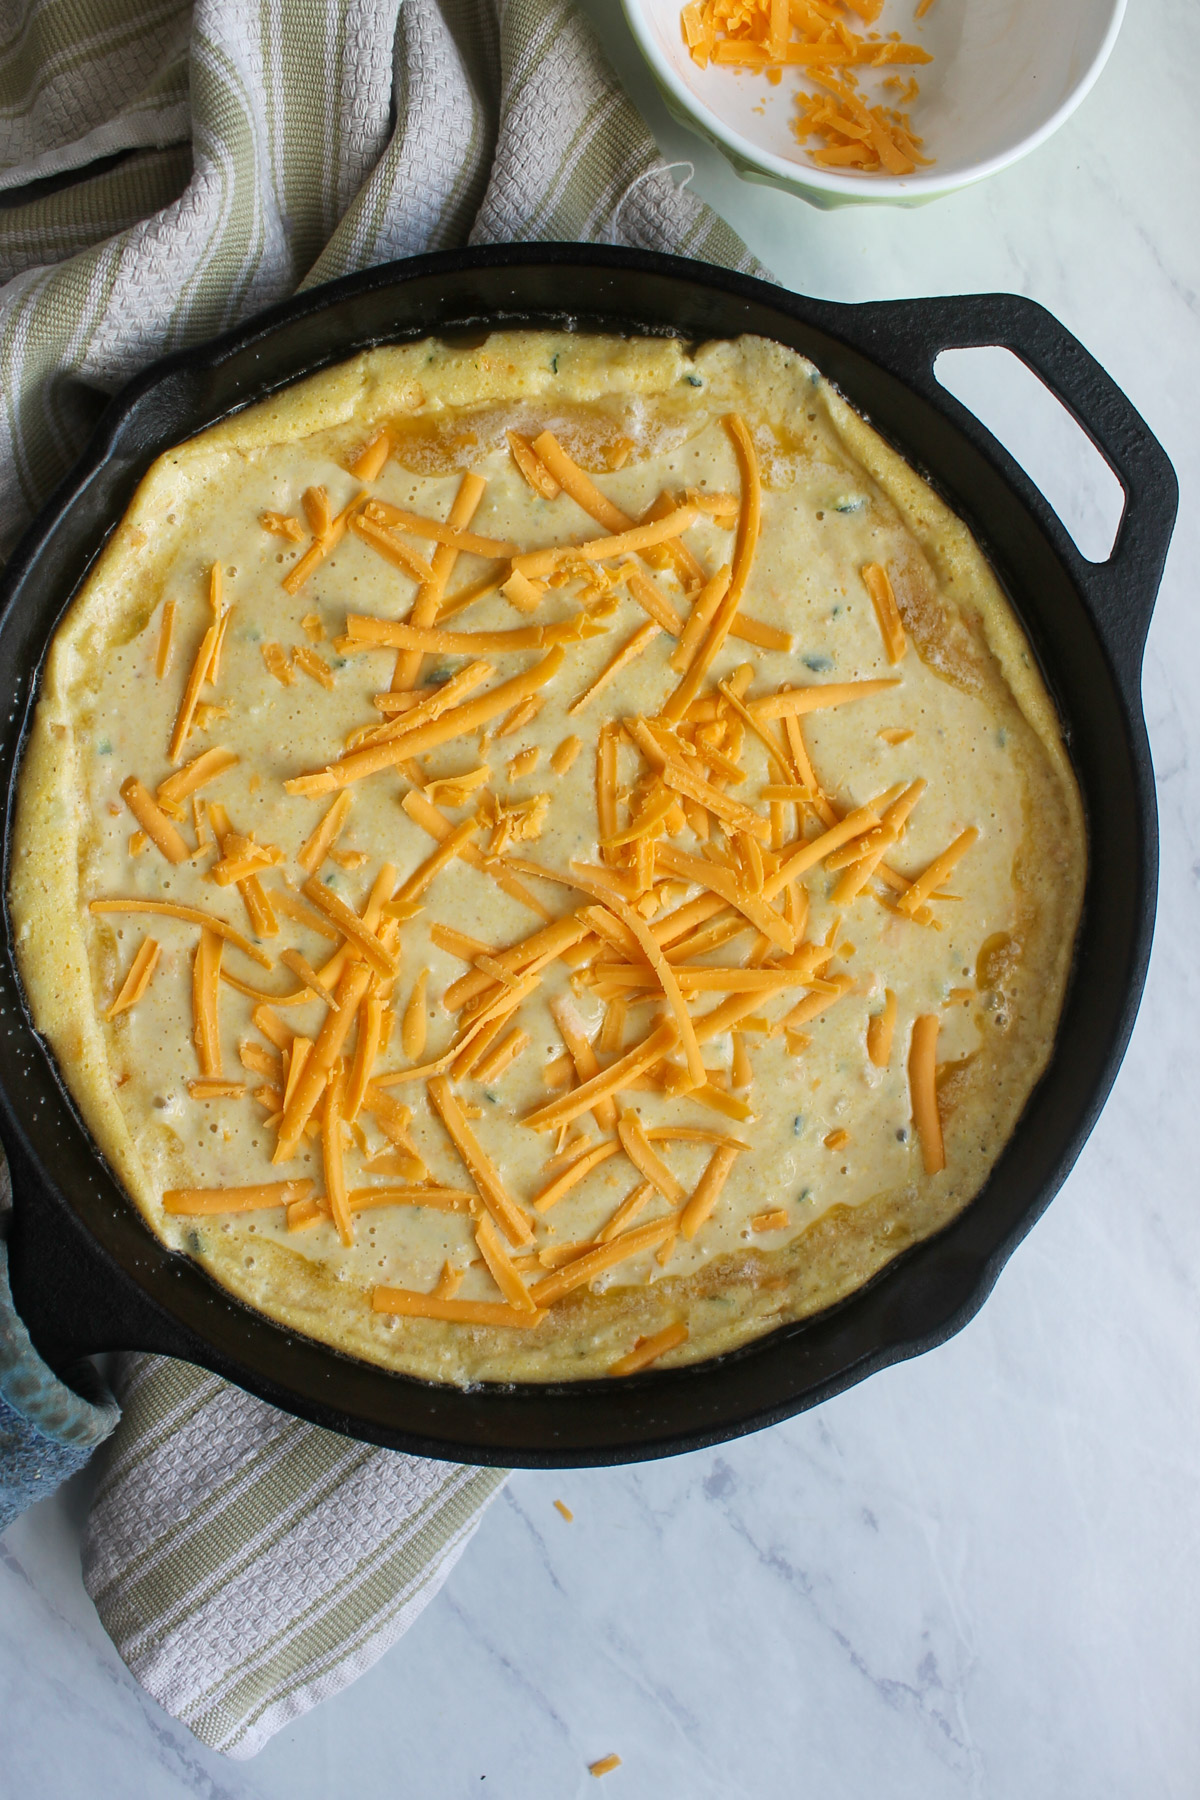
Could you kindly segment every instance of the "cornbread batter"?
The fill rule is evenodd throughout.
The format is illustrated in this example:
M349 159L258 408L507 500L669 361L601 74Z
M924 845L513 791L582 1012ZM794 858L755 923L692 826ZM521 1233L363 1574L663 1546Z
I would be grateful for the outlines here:
M466 349L433 341L369 352L215 426L156 462L55 637L21 774L10 899L29 1005L98 1144L153 1230L253 1307L346 1352L436 1381L561 1380L706 1358L831 1304L958 1213L985 1181L1050 1053L1070 964L1087 857L1080 804L1053 710L1014 616L963 526L801 357L763 339L705 344L515 331Z

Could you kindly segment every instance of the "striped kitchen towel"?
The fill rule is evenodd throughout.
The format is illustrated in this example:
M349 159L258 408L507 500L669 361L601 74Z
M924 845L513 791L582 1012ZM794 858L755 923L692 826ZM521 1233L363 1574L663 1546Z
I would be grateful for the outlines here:
M674 181L570 0L280 0L50 0L11 0L0 23L0 513L5 548L80 448L108 395L152 357L215 333L293 291L375 262L459 244L578 238L670 250L761 273L733 232ZM141 1356L124 1359L115 1387L124 1408L84 1540L84 1580L118 1649L144 1688L208 1744L238 1758L253 1755L277 1728L356 1678L402 1633L447 1576L504 1473L447 1466L368 1448L295 1421L193 1367Z
M764 274L726 224L673 179L571 0L218 0L99 0L96 0L30 0L4 8L13 25L0 40L0 383L0 554L71 462L110 395L153 357L214 334L297 290L385 260L471 243L580 239L667 250Z
M198 1368L155 1356L125 1357L118 1387L123 1413L90 1515L83 1545L85 1585L122 1656L143 1687L206 1743L235 1757L250 1757L279 1728L355 1680L404 1632L441 1586L506 1475L504 1470L465 1467L382 1451L300 1422Z

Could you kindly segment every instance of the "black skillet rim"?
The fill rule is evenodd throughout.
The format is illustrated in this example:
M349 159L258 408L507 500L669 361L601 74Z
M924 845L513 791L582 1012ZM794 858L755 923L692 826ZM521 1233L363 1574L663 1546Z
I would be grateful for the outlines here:
M633 1460L700 1447L772 1423L851 1385L867 1373L935 1345L961 1328L981 1305L1003 1263L1056 1191L1087 1136L1115 1074L1141 995L1154 912L1155 840L1153 782L1138 696L1140 652L1175 512L1174 478L1169 463L1134 410L1055 319L1012 295L845 306L811 301L737 273L639 251L573 245L498 247L388 265L294 298L226 336L163 360L134 380L110 408L76 467L26 534L0 586L0 640L15 606L30 593L48 544L123 447L122 433L172 387L217 381L239 358L250 367L290 327L394 293L399 302L420 281L530 285L541 269L565 298L573 279L591 281L582 306L532 306L526 301L499 308L494 293L474 314L461 303L433 322L427 309L409 331L363 332L291 367L291 381L370 342L511 320L562 322L564 313L588 327L647 329L646 308L605 306L605 285L633 282L693 302L688 336L764 329L788 342L790 335L822 340L825 353L813 356L992 547L971 506L900 428L855 396L854 364L864 363L907 390L910 404L933 409L959 456L974 453L974 479L997 480L1043 538L1092 624L1097 658L1092 673L1110 682L1128 759L1128 797L1136 808L1136 916L1127 921L1117 1005L1109 1008L1106 1045L1083 1096L1076 1094L1070 1129L1053 1131L1054 1151L1022 1203L1005 1208L996 1230L977 1232L1053 1072L1053 1063L985 1189L948 1228L893 1262L867 1286L819 1318L783 1328L728 1356L681 1371L653 1371L619 1385L603 1382L487 1389L464 1395L362 1364L295 1335L235 1302L186 1260L164 1251L120 1196L141 1242L103 1249L82 1225L10 1089L13 1070L49 1063L27 1020L17 1019L19 1045L0 1058L0 1103L19 1195L13 1230L14 1284L35 1338L60 1362L69 1352L135 1342L208 1365L271 1401L337 1430L398 1448L481 1463L572 1466ZM1045 500L981 425L942 390L932 376L932 356L954 343L1007 343L1057 389L1115 468L1127 492L1127 514L1109 565L1085 565ZM382 1383L393 1395L404 1391L407 1407L403 1425L348 1406L346 1389ZM10 794L31 684L18 696L0 743L0 767ZM281 384L246 378L231 402L192 424L192 431ZM303 1365L306 1392L247 1360L247 1348L298 1373ZM0 1007L19 1001L7 932L0 971ZM784 1390L764 1399L760 1377L766 1359L784 1354ZM1044 635L1019 595L1013 597L1020 617L1045 658ZM606 1424L580 1436L578 1412L600 1408ZM514 1407L543 1416L513 1432ZM188 434L164 422L162 448ZM85 1315L73 1334L62 1315L68 1307ZM223 1315L224 1345L214 1341L213 1314ZM97 1266L109 1276L102 1298L95 1294ZM1053 690L1063 695L1062 671L1048 670ZM773 333L761 321L771 312L784 321ZM661 331L675 323L668 315L648 326Z

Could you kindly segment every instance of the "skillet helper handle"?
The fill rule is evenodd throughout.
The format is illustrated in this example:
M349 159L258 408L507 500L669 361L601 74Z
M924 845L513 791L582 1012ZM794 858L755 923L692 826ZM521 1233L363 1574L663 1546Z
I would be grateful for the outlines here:
M106 1255L57 1196L47 1190L22 1141L22 1133L9 1122L3 1136L12 1180L13 1204L8 1237L9 1275L14 1306L40 1356L60 1377L87 1356L116 1349L151 1348L186 1356L192 1345L149 1305L141 1291Z
M1107 372L1053 314L1029 298L999 293L898 302L882 310L871 354L946 413L1018 490L1049 536L1084 597L1129 702L1140 712L1141 657L1178 509L1178 484L1170 459L1144 420ZM1049 502L989 430L938 381L933 364L943 350L997 346L1008 349L1038 376L1065 407L1117 476L1126 497L1120 525L1108 560L1095 564L1082 556Z

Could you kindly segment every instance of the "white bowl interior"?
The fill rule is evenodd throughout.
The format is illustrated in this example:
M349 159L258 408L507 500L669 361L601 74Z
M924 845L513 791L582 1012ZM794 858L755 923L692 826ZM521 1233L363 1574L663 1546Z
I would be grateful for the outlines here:
M1124 8L1121 0L989 0L937 0L921 21L914 19L916 0L889 0L874 30L895 31L931 52L934 62L913 69L897 68L859 72L865 97L890 101L878 86L886 75L915 73L921 90L912 108L913 126L935 164L911 177L891 179L824 170L811 163L790 128L805 70L786 70L778 87L756 72L695 64L682 39L681 0L627 0L628 11L639 15L645 47L664 78L686 91L688 105L736 150L839 189L886 185L893 190L941 189L972 180L1031 148L1058 123L1099 72Z

